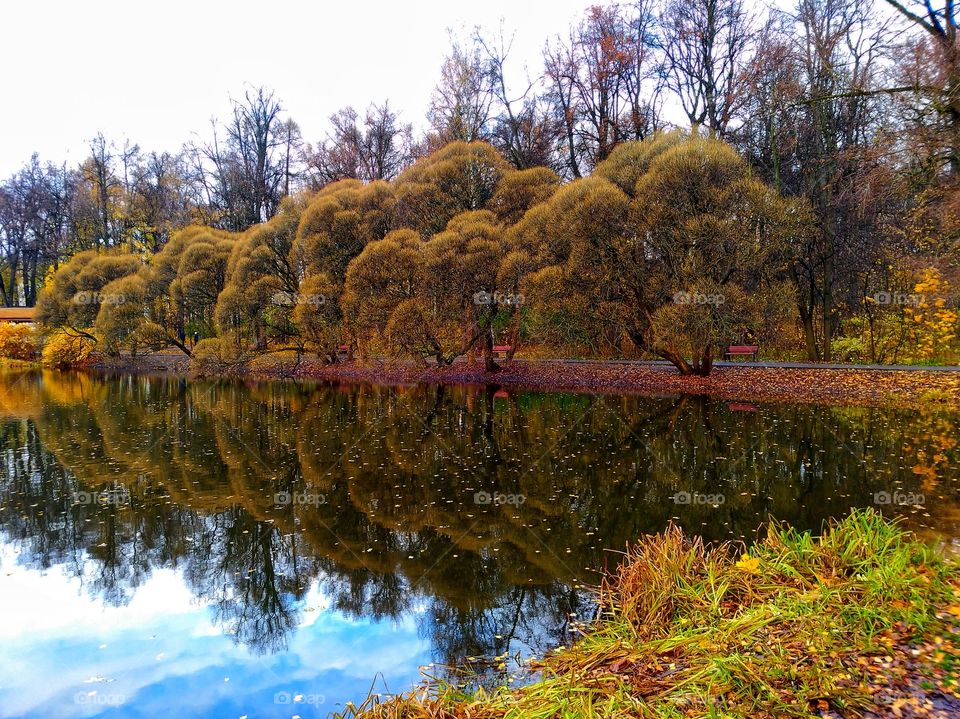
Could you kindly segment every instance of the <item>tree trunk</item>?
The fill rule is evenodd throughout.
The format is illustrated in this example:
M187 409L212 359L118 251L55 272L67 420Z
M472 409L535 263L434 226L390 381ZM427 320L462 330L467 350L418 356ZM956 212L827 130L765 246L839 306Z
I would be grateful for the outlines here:
M498 372L501 368L496 362L493 355L493 340L492 325L487 327L486 331L482 334L482 349L485 372L491 373Z
M700 358L694 361L693 369L693 373L698 376L706 377L711 373L712 367L712 346L708 344L703 349Z
M677 368L681 375L688 376L694 374L694 369L681 354L670 348L659 347L651 350L657 355L667 360Z

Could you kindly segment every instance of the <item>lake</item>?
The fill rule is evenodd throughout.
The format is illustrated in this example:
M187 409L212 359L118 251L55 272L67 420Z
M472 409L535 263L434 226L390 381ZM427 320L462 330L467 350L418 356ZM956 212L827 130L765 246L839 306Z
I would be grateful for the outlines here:
M0 717L321 717L369 694L406 691L422 674L493 683L504 673L523 681L522 661L568 642L594 611L588 589L631 540L675 522L712 540L752 538L770 516L813 531L853 507L875 506L930 539L957 548L960 535L960 415L950 412L736 402L693 396L650 397L499 391L495 388L194 382L176 378L9 371L0 376L0 609Z

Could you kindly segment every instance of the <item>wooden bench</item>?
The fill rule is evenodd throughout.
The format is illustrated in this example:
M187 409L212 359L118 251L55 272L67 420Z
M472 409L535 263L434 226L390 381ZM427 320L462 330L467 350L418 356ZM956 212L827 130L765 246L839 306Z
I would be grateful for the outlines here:
M513 350L513 346L509 345L494 345L492 349L494 357L498 357L502 356L505 357Z
M753 360L756 360L759 347L755 345L733 345L726 347L724 353L724 360L731 359L735 357L749 357Z

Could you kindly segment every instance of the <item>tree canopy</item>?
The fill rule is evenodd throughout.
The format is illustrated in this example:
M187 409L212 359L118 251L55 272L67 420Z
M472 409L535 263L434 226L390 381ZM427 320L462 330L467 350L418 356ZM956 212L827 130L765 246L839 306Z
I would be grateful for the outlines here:
M81 252L59 270L42 300L42 321L51 326L67 325L101 340L106 353L133 352L174 346L191 355L194 332L204 338L197 360L242 361L271 350L313 351L330 363L338 361L344 347L361 358L386 354L446 365L463 355L482 357L488 370L497 370L493 349L498 335L513 348L523 342L563 347L586 346L597 352L646 352L671 360L682 373L708 373L717 348L731 337L765 332L773 310L784 311L766 298L781 297L789 248L801 238L810 219L802 202L786 200L756 178L746 161L724 142L674 133L622 144L590 176L565 184L548 168L512 169L493 147L481 142L453 143L415 163L393 181L348 179L286 199L275 216L238 234L195 225L176 232L158 254L143 256L110 250ZM77 292L91 292L91 305L77 304Z

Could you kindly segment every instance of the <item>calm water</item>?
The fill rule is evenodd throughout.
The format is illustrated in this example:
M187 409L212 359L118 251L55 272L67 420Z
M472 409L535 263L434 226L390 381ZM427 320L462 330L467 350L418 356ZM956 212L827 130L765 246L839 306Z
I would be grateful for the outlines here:
M573 620L590 616L589 586L631 538L662 529L671 518L711 539L754 537L759 524L771 515L810 529L854 506L879 506L928 536L956 545L960 530L959 415L802 405L733 403L696 397L651 398L502 392L472 388L252 385L43 372L0 375L0 609L0 717L322 717L374 689L386 693L406 690L419 678L421 666L471 665L487 680L498 671L491 657L537 654L567 641Z

